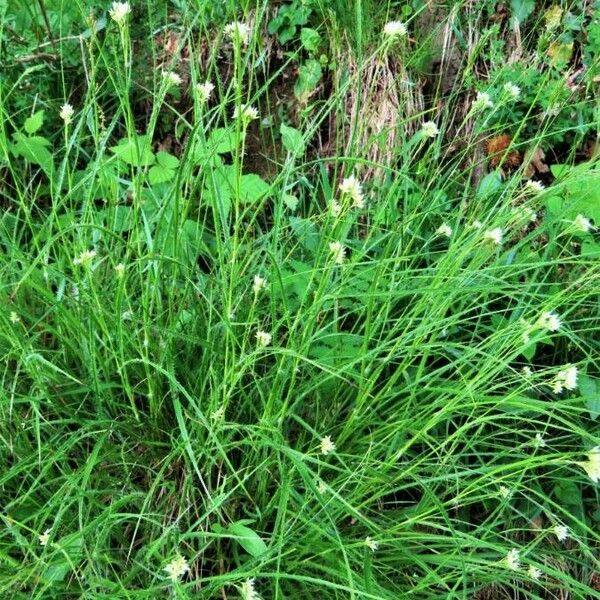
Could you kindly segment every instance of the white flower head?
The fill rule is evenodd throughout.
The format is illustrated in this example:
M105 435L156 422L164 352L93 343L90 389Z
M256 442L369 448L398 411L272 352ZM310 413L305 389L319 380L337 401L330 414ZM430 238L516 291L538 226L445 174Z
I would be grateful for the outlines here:
M9 317L10 322L15 325L19 323L21 320L21 319L18 314L14 311L11 311Z
M522 373L525 378L529 378L532 377L533 373L531 367L527 366L524 366L522 369Z
M198 100L202 103L207 102L210 98L215 88L214 84L209 81L204 82L196 84L195 89Z
M128 16L131 12L131 5L127 2L113 2L110 11L109 9L109 14L112 20L116 22L119 25L123 25Z
M521 565L520 560L520 553L518 549L512 548L508 553L505 559L506 564L507 568L514 571L518 571Z
M258 330L255 334L256 339L259 346L264 347L269 346L267 345L271 344L272 339L272 335L270 333L260 330Z
M346 254L346 250L344 246L338 241L334 241L329 243L329 249L332 255L333 259L336 264L343 264Z
M70 124L73 118L75 112L73 107L70 103L65 103L61 108L59 115L66 125Z
M342 207L340 203L335 199L333 199L331 203L330 208L332 216L337 217L335 218L339 217L342 211Z
M114 268L118 278L122 278L124 276L126 268L124 264L122 263L118 263Z
M267 287L267 280L258 274L254 276L252 289L255 294L258 294L259 292Z
M407 27L403 22L399 21L391 21L386 23L383 30L384 35L389 38L403 37L407 35Z
M535 194L540 194L545 190L545 186L541 182L534 180L528 180L525 184L525 190L530 193Z
M523 329L521 336L523 344L528 344L531 340L531 334L534 329L534 327L524 319L520 319L520 323Z
M239 22L232 22L226 25L224 29L224 34L228 37L234 42L239 42L243 45L247 45L249 43L250 35L251 31L249 26L245 23L237 21Z
M521 214L524 219L530 222L534 222L536 221L538 216L537 213L533 208L529 207L522 207Z
M586 472L588 476L592 482L597 483L600 481L600 446L595 446L587 455L587 461L578 463Z
M552 531L559 541L562 542L566 541L569 537L569 529L566 525L558 524L552 528Z
M90 266L90 265L93 260L97 255L96 250L87 250L82 252L73 260L73 264L77 266L80 265L86 267Z
M483 238L486 242L490 242L496 245L501 245L503 240L503 232L502 228L498 227L491 230L484 231Z
M513 492L510 488L505 485L501 485L499 488L498 493L501 498L505 499L509 499L513 496Z
M224 418L225 414L225 408L222 406L212 412L210 416L211 420L216 421L220 421Z
M580 214L578 214L573 222L576 228L580 231L586 233L593 229L593 225L589 219Z
M488 92L477 92L476 98L473 103L473 108L480 109L493 108L494 104Z
M519 98L521 91L520 87L511 82L507 82L503 87L504 91L513 99L515 100Z
M542 448L547 446L546 442L543 437L541 433L537 432L534 439L533 445L537 448Z
M172 71L164 71L162 74L163 79L168 87L179 87L182 83L182 78L176 73Z
M537 323L538 327L545 329L552 332L556 332L561 328L562 322L558 314L550 311L545 311L539 316Z
M449 238L451 237L453 232L451 227L446 223L444 223L438 227L435 233L439 236L443 236Z
M178 581L183 575L189 571L189 565L184 557L179 555L172 560L164 569L167 573L172 582Z
M321 439L320 444L320 451L322 455L327 455L335 451L336 447L332 440L331 436L326 436Z
M476 220L472 222L471 227L473 229L478 230L482 228L483 227L483 223L480 220L476 219Z
M344 179L343 179L339 186L339 189L342 194L347 195L352 199L353 207L358 208L364 208L364 196L361 184L355 176L352 175Z
M528 206L521 205L512 208L511 214L515 221L517 221L519 225L527 227L522 223L529 222L534 222L537 218L537 214L534 209Z
M232 114L232 118L235 120L241 118L243 122L248 123L253 120L257 119L259 117L259 113L257 109L251 105L243 104L240 106L235 108Z
M538 580L539 580L542 575L542 571L538 568L533 565L530 565L527 571L527 575L532 579L537 581Z
M428 121L423 123L421 128L421 132L424 137L431 138L435 138L439 133L439 129L436 123L432 121Z
M576 390L578 383L578 368L572 365L568 365L559 371L553 381L552 386L554 393L560 394L565 389L571 391Z
M260 597L258 593L255 588L255 582L254 577L243 582L240 589L242 600L260 600Z
M379 547L379 544L374 540L371 537L367 536L364 541L365 544L373 553L377 551Z
M38 540L40 545L45 547L48 543L50 538L51 530L52 529L46 529L43 533L38 536Z

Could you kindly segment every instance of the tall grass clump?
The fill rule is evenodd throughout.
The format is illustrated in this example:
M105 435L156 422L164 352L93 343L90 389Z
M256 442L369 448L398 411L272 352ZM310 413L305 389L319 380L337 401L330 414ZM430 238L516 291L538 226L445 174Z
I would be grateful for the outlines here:
M399 599L598 598L600 415L600 172L597 165L598 116L597 89L600 8L562 2L536 13L521 1L501 10L494 3L364 2L246 2L70 3L42 1L28 5L12 0L0 6L1 39L18 45L5 55L0 87L0 246L1 458L0 598Z

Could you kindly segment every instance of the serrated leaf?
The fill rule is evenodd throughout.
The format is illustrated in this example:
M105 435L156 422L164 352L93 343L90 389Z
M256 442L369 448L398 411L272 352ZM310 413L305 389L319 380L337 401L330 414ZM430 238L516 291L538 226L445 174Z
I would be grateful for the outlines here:
M316 30L309 28L302 28L300 37L302 46L309 52L316 54L319 48L321 40L320 34Z
M304 154L305 148L304 140L301 132L294 128L287 126L282 123L280 129L283 144L286 150L290 153L300 155Z
M156 164L149 169L149 180L152 185L154 185L167 182L174 178L176 174L176 170L179 164L178 158L164 151L159 151L156 156Z
M217 128L212 130L207 141L207 149L209 154L216 153L220 154L232 152L235 148L235 137L233 132L226 128Z
M270 192L270 185L262 179L258 174L245 174L240 179L240 201L247 203L255 203L265 198Z
M175 175L175 170L165 168L160 165L154 165L149 169L148 175L149 181L151 185L155 185L167 182L171 180Z
M226 223L230 213L233 185L233 167L220 164L210 170L205 182L205 189L210 202L216 206L218 212Z
M313 253L316 252L319 245L320 237L316 227L314 223L307 219L296 217L290 217L290 225L300 244L307 250Z
M159 151L156 155L156 159L157 163L167 169L176 169L179 165L179 159L173 155L167 152L163 151Z
M321 336L310 349L309 355L324 364L332 366L339 366L345 363L356 361L362 352L363 342L363 337L358 335L346 333L336 333Z
M226 531L253 557L258 557L265 553L269 548L256 532L240 522L230 524Z
M29 162L40 166L48 176L51 176L54 166L52 153L46 148L51 144L46 138L39 136L31 136L29 137L17 132L13 135L15 143L11 145L11 149L12 153L23 158Z
M38 131L42 127L44 119L44 110L40 110L35 113L26 119L24 123L24 129L28 134L32 134Z
M155 157L150 147L150 142L147 136L138 136L130 140L131 139L124 138L119 141L117 145L110 147L110 150L121 160L127 164L138 167L143 167L152 165L155 161Z
M130 206L117 206L105 209L102 213L103 220L105 221L107 227L114 232L121 233L131 229L133 222L133 212Z

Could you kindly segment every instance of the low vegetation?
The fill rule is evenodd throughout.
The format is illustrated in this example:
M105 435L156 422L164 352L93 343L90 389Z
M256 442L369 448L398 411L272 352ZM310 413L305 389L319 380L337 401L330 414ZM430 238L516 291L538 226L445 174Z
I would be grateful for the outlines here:
M0 597L5 598L353 599L583 599L599 597L600 363L600 188L599 151L600 3L584 0L533 1L319 0L162 0L152 3L0 0L0 250L1 458Z

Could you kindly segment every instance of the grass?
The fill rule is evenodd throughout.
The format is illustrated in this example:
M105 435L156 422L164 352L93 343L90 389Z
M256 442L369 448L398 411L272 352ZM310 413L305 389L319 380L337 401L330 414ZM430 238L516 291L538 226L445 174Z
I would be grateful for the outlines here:
M92 24L87 5L45 2L55 62L10 55L0 87L0 246L1 458L0 595L5 598L338 598L384 600L401 598L598 598L598 472L599 358L598 168L582 149L598 136L597 85L578 79L583 101L561 95L574 63L550 65L533 81L526 65L558 38L535 13L523 20L519 86L523 97L514 103L503 90L514 31L494 29L494 12L483 6L415 3L411 15L396 4L354 2L350 6L313 2L306 26L319 32L317 48L300 44L301 25L286 46L265 32L278 7L266 2L137 4L120 25L99 5ZM38 8L13 1L0 8L2 40L22 37L35 51L50 40ZM451 86L437 78L452 59L447 47L467 39ZM409 36L389 40L380 34L386 20L406 18ZM364 208L338 187L352 173L363 186ZM234 19L250 24L249 43L222 33ZM493 92L493 108L473 106L474 90ZM190 569L170 578L165 568L180 556ZM205 80L216 86L206 103L194 87ZM65 101L75 108L71 121L58 117ZM321 64L321 76L310 85L311 60ZM544 326L546 312L560 317L560 328ZM255 106L260 118L231 117ZM575 1L561 8L577 14L584 9ZM426 121L434 122L440 132L426 136ZM570 367L577 367L576 383L563 376ZM569 537L559 541L556 527L565 525ZM540 111L539 101L566 112Z

